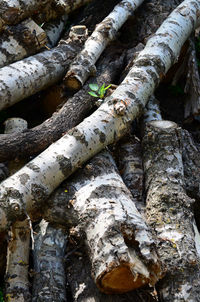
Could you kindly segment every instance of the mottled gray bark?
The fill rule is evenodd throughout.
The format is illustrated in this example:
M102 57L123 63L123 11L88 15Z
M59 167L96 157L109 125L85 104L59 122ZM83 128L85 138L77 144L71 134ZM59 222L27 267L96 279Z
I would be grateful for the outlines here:
M139 211L144 210L145 204L144 206L143 191L143 167L141 151L141 145L140 141L136 136L130 135L121 140L116 150L117 152L117 158L118 160L120 173L124 182L131 193L133 197L136 206Z
M46 33L48 41L47 46L47 47L51 48L55 47L60 38L61 35L66 25L68 19L68 15L65 14L58 19L51 22L47 23L44 24L43 29Z
M87 29L83 26L74 26L71 30L69 37L66 41L61 40L58 46L52 50L43 52L27 58L0 69L0 109L2 109L12 105L17 102L49 86L55 83L61 79L74 56L79 52L86 38Z
M34 248L33 252L34 266L34 274L33 287L32 302L47 302L51 301L56 302L66 302L66 291L65 268L64 257L66 248L67 238L66 232L63 228L56 227L50 224L44 220L42 220L37 228L34 233Z
M39 11L44 8L47 4L51 2L53 0L1 0L0 5L0 30L2 30L5 24L15 24Z
M96 286L91 276L91 264L90 262L84 246L79 247L81 248L74 247L74 254L71 250L67 255L67 266L66 268L67 280L71 290L74 302L134 302L147 302L145 301L152 302L157 301L156 298L154 300L152 293L153 289L137 290L130 292L122 294L112 294L112 295L101 293Z
M66 86L71 89L78 90L81 88L89 76L94 75L95 71L95 64L98 59L103 51L106 47L108 43L116 37L116 33L125 22L131 15L134 11L144 0L124 0L117 4L111 13L100 23L96 26L95 30L86 42L84 48L81 52L72 63L64 79Z
M106 86L115 81L123 67L124 53L118 52L117 47L114 48L108 49L100 59L97 65L97 77L91 79L85 85L82 90L78 92L71 98L67 100L61 109L53 114L52 117L47 120L40 125L17 134L0 135L0 157L1 161L11 159L18 157L25 157L29 155L33 155L42 151L59 138L70 129L82 121L95 106L95 99L87 93L90 89L88 85L90 83L97 83L101 86L104 82Z
M5 290L5 294L7 301L13 302L18 301L23 302L27 302L31 301L31 296L29 290L28 270L29 262L29 256L30 234L30 224L28 218L23 221L18 221L13 224L10 231L10 239L8 244L7 255L7 263L5 280L6 286ZM5 121L5 133L19 132L27 128L27 123L25 120L18 118L12 118ZM16 167L16 162L9 162L9 167L10 175L14 173L16 169L20 169L25 162L18 162Z
M198 25L200 18L198 20L198 12L200 8L200 2L196 0L185 0L167 19L159 29L154 36L149 39L147 44L143 51L139 54L133 66L125 79L94 113L77 126L71 130L55 143L34 159L14 175L6 180L1 184L0 193L1 206L0 209L0 231L9 227L11 221L24 217L25 211L30 212L34 206L40 205L61 182L75 171L78 167L105 147L123 136L132 121L141 114L144 107L162 77L174 62L179 53L184 42L191 33L195 24Z
M52 5L54 8L55 6L55 10L58 11L63 14L66 13L68 14L76 9L77 9L82 6L92 1L93 0L53 0Z
M146 201L146 213L147 221L152 229L157 249L163 268L167 275L158 283L159 294L162 301L169 302L187 301L188 302L199 301L200 289L200 285L199 260L197 252L193 226L194 222L193 212L191 206L193 202L186 194L184 187L183 162L182 161L180 141L181 141L181 130L175 123L167 121L153 121L146 124L145 133L143 139L143 155L145 175Z
M0 41L0 67L10 64L14 62L22 59L37 52L46 45L47 41L46 35L43 29L39 26L31 19L28 19L15 26L8 26L2 35L1 34Z
M51 197L48 202L48 208L45 212L45 219L59 223L64 223L69 226L77 224L80 229L86 234L86 239L92 264L92 270L94 279L96 284L100 290L106 293L121 293L129 291L147 284L154 285L160 276L159 263L155 252L153 248L153 242L150 234L142 217L135 206L134 201L130 193L123 182L117 170L114 162L108 151L97 155L89 162L81 172L77 172L76 176L70 181L64 183Z

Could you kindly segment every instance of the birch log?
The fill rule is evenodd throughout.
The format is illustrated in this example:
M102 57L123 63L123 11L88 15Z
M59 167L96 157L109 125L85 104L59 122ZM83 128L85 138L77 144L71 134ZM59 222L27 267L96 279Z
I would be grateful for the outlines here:
M48 42L47 45L47 47L51 48L55 47L60 38L61 35L66 25L68 19L68 15L65 14L58 19L54 21L50 22L44 24L43 29L46 33Z
M97 83L101 86L104 82L107 85L114 82L119 73L122 71L125 53L118 52L118 48L114 46L114 49L107 49L104 54L100 59L97 65L97 78L91 78L89 82L85 84L82 90L78 92L71 98L67 100L61 109L53 114L51 118L47 120L40 125L17 134L1 135L0 138L0 159L5 161L5 160L23 157L41 152L52 143L58 139L67 131L82 121L95 106L94 98L88 94L89 88L88 83ZM46 103L50 103L48 99ZM63 102L65 99L63 96Z
M53 0L2 0L0 4L0 31L4 26L6 24L15 24L30 16L39 11L46 6L46 4Z
M71 12L86 4L87 4L93 0L72 0L74 1L68 0L53 0L52 5L55 9L57 11L61 12L62 14L65 13L69 14Z
M63 76L67 68L77 52L79 52L87 35L87 29L83 26L74 26L71 30L69 37L66 41L62 40L58 46L52 50L43 52L27 58L0 69L0 109L2 109L12 105L17 102L59 81Z
M27 302L31 301L31 296L29 290L28 270L29 262L29 256L30 234L30 228L29 219L25 219L24 221L18 221L13 224L11 228L10 235L10 239L8 244L7 255L7 263L5 281L6 285L5 294L7 301L12 302L18 301L23 302ZM20 132L27 128L27 122L20 118L11 118L5 121L5 133ZM9 169L11 176L17 170L15 169L20 169L24 163L23 161L18 163L12 162L9 163Z
M23 58L35 53L44 46L47 42L46 34L43 29L39 26L31 19L28 19L15 26L8 26L2 35L1 34L0 41L0 67L7 65L19 60L23 59Z
M56 227L50 224L43 219L35 231L34 240L34 251L33 249L34 269L33 292L32 302L47 302L51 301L56 302L67 302L66 294L66 290L65 267L64 258L66 246L67 238L66 232L64 229Z
M95 156L80 173L80 170L71 181L66 182L53 194L48 202L48 208L45 212L45 220L68 225L68 227L77 225L86 235L86 239L93 270L93 276L96 284L100 290L106 293L121 293L129 291L147 284L153 285L160 277L159 261L153 248L153 242L150 234L142 217L136 207L130 193L121 179L111 155L106 151Z
M98 59L103 51L106 47L109 42L115 38L116 34L119 29L131 15L136 8L144 1L142 0L124 0L117 4L114 9L101 23L97 25L95 30L86 42L84 48L81 52L72 63L64 79L66 86L71 89L77 90L81 88L89 76L94 74L95 64Z
M158 285L159 292L162 301L172 301L176 302L181 301L198 301L200 292L200 275L199 271L200 265L196 247L193 224L195 223L191 206L193 202L186 194L184 188L183 162L182 162L180 142L181 138L181 130L175 123L168 121L152 121L147 124L145 130L145 134L143 138L143 155L145 175L146 201L147 204L146 209L147 222L152 228L159 256L162 262L163 270L166 270L166 275Z
M107 145L122 137L127 130L132 120L141 114L144 107L160 80L174 62L178 55L182 45L196 25L198 25L200 18L198 19L200 4L199 0L185 0L167 19L162 25L153 37L149 39L147 45L137 58L134 65L122 83L118 87L93 114L67 133L59 140L34 159L14 175L6 180L1 184L0 195L1 204L0 211L0 231L8 228L11 222L19 218L24 217L25 211L30 212L32 207L42 203L49 195L61 182L75 171L79 166L101 150Z

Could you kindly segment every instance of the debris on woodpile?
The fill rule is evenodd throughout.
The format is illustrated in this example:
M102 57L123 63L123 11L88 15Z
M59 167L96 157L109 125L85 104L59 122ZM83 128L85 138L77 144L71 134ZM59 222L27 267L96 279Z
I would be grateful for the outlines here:
M0 4L0 158L0 298L3 289L4 301L64 301L90 302L117 301L198 302L200 294L200 221L199 217L200 201L199 179L200 175L199 78L200 41L198 36L200 23L200 0L110 0L44 0L34 1L2 0Z

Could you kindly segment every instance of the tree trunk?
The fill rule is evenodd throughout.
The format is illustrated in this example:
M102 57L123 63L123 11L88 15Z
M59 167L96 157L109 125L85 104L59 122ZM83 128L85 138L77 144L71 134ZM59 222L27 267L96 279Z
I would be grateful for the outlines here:
M8 27L1 36L0 41L0 67L10 64L16 61L20 60L37 52L47 43L46 35L43 29L39 26L32 20L28 19L17 25Z
M145 134L143 138L143 153L145 176L145 184L147 197L146 200L147 205L146 210L147 222L152 228L157 249L163 268L166 272L166 276L158 285L161 300L166 302L176 301L198 301L200 292L199 288L200 282L199 264L193 227L194 221L191 205L193 202L186 194L184 188L184 182L183 167L180 144L181 138L181 130L175 123L167 121L153 121L146 124Z
M101 150L107 145L112 143L124 135L133 119L137 117L142 111L150 96L153 92L156 86L177 57L184 42L190 34L195 24L197 25L200 20L197 13L200 8L200 2L197 0L185 0L168 18L159 29L153 37L149 39L147 45L137 58L134 65L122 83L118 87L91 116L86 119L76 127L71 130L59 140L34 159L14 175L3 182L1 186L0 195L1 204L0 213L0 231L6 229L12 221L24 217L25 211L29 212L33 205L40 205L59 184L76 170L81 165Z
M77 172L76 176L70 181L64 183L51 197L44 215L46 220L56 223L68 225L68 227L77 225L86 234L86 238L93 269L93 276L96 284L100 290L106 293L121 293L129 291L147 284L154 285L160 275L159 263L153 247L153 241L142 217L136 207L130 193L123 182L117 170L112 158L108 152L104 152L97 155L88 163L81 173Z
M66 246L67 238L66 232L62 228L58 228L50 224L44 220L42 220L39 225L39 227L35 230L34 241L33 260L34 258L34 269L33 294L32 302L47 302L51 301L56 302L66 302L66 290L65 269L64 258Z
M109 42L115 38L117 32L120 28L131 15L136 8L144 1L142 0L122 0L119 4L115 6L114 10L99 24L97 25L95 30L86 42L84 48L81 52L72 63L64 79L66 86L71 89L78 90L82 87L85 82L90 75L94 75L95 69L95 64L98 59L103 51L106 47Z
M40 125L18 134L0 135L0 157L1 161L16 158L16 154L19 157L26 157L29 155L34 155L37 153L42 151L59 138L70 129L82 121L95 106L94 98L88 94L89 88L89 83L98 83L100 87L104 83L107 85L115 81L116 78L123 68L123 62L124 56L116 46L107 50L100 59L97 66L97 78L93 78L84 86L82 90L77 93L71 98L67 100L67 101L59 111L54 113L51 118L47 120ZM64 102L67 97L63 97ZM49 105L49 98L47 101ZM55 98L53 100L55 104Z
M53 0L1 0L0 7L0 30L2 30L5 24L16 24L26 18L29 17L35 13L36 13L45 7L46 5L52 1Z

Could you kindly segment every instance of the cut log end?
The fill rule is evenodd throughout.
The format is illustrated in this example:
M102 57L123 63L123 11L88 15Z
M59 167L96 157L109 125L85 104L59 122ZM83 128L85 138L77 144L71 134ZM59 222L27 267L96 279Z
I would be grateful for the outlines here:
M177 128L178 126L175 122L164 120L154 120L156 121L152 121L148 123L154 127L162 129Z
M146 285L154 285L158 279L156 276L160 275L160 268L156 267L154 269L154 273L152 268L151 272L152 274L148 277L146 277L142 274L137 273L133 275L131 265L128 263L124 263L119 266L114 268L108 272L104 272L104 274L101 274L97 280L97 285L99 289L103 292L107 294L119 294L128 292ZM159 273L155 272L159 270Z
M66 87L71 90L76 91L80 90L82 88L82 84L77 78L77 77L73 75L68 75L68 73L64 79L64 82Z

